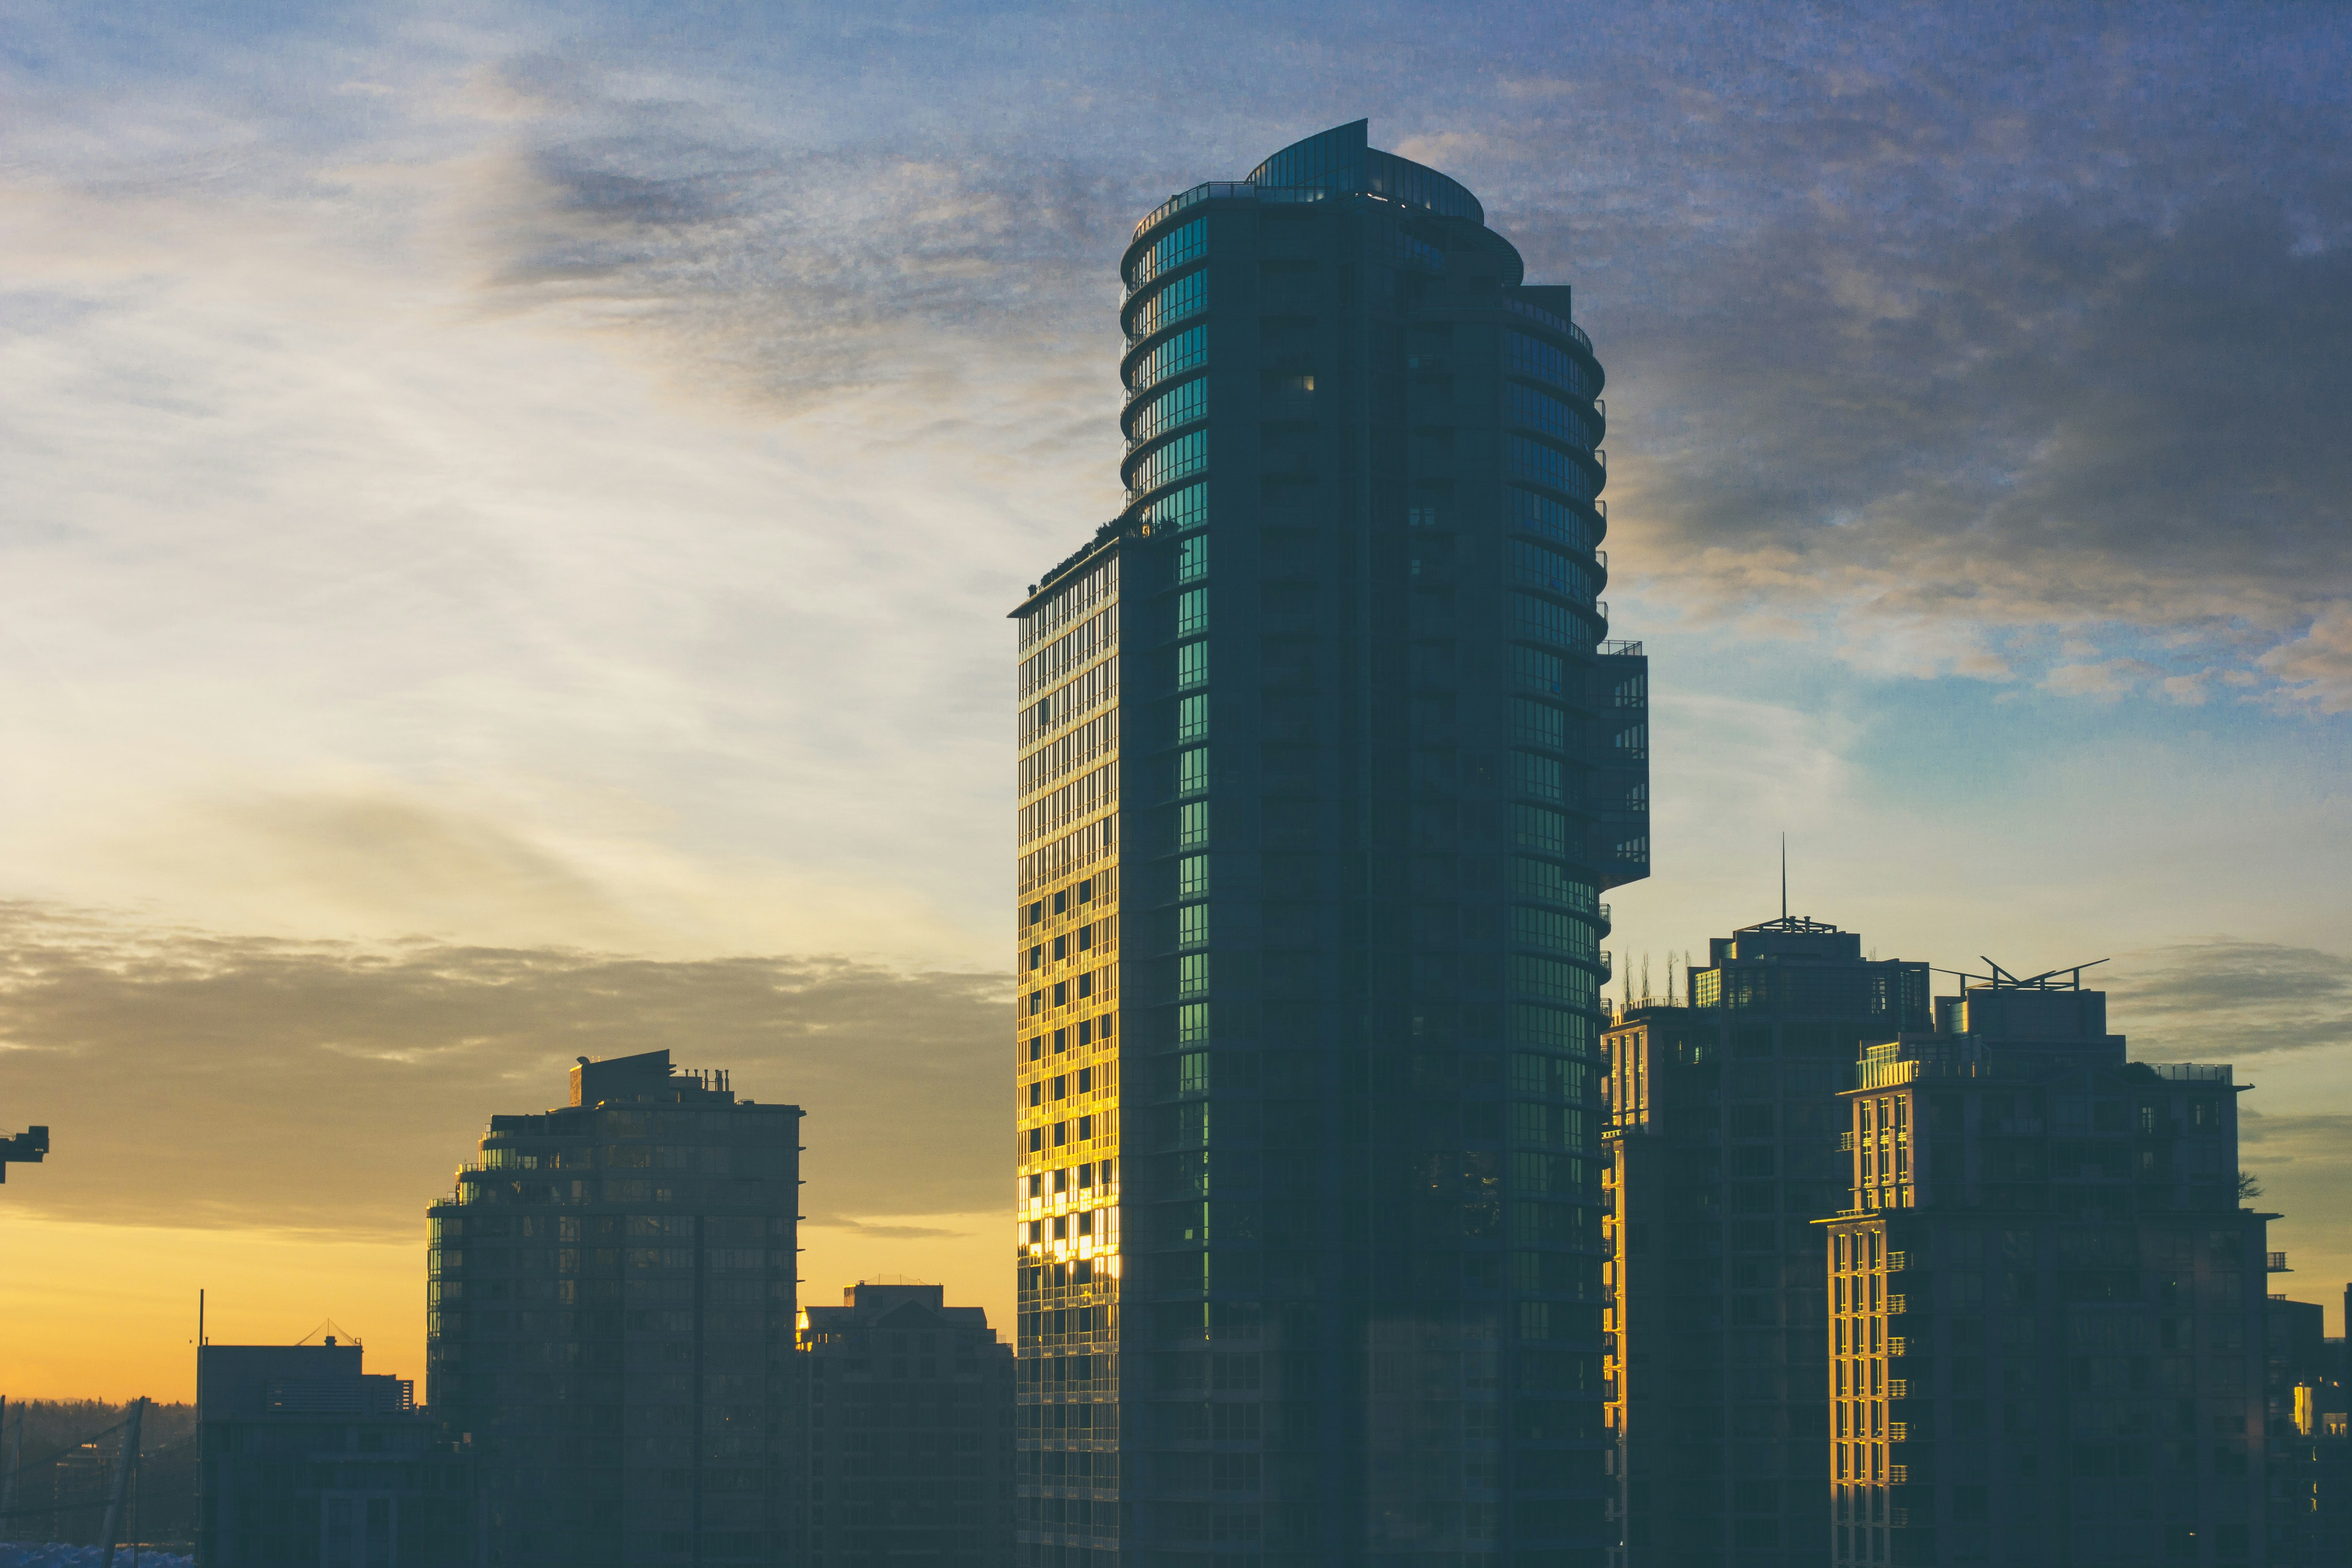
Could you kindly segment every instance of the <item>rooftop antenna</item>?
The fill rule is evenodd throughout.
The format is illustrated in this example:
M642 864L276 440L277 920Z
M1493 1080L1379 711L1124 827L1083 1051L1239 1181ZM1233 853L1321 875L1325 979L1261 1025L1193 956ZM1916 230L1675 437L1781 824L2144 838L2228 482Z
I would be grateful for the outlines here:
M1781 835L1780 873L1782 916L1784 922L1789 917L1786 836L1784 831Z

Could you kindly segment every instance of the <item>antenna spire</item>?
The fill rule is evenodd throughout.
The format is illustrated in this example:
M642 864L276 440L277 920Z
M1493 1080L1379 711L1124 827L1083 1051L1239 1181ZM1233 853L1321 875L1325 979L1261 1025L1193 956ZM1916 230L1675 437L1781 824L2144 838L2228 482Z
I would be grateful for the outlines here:
M1785 922L1789 915L1786 835L1784 831L1781 835L1780 872L1782 919Z

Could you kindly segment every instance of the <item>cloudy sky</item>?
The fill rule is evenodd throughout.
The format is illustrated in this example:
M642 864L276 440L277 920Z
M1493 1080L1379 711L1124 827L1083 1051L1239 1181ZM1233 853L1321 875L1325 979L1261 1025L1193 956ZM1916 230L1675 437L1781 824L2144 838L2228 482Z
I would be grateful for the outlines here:
M184 1396L194 1289L210 1289L216 1337L290 1340L331 1314L404 1373L421 1367L421 1215L490 1114L554 1102L571 1058L661 1045L809 1112L807 1295L879 1271L939 1279L1000 1318L1011 1303L1000 1242L1011 603L1116 505L1116 258L1131 222L1163 196L1343 120L1471 184L1540 281L1569 281L1609 371L1613 628L1654 658L1655 877L1615 897L1622 969L1777 911L1777 835L1790 834L1794 902L1888 955L2032 970L2106 955L2115 1021L2150 1058L2240 1061L2256 1169L2309 1300L2352 1279L2352 799L2343 780L2352 722L2352 26L2336 7L1156 6L43 5L0 0L0 1126L53 1125L57 1153L0 1191L1 1392Z

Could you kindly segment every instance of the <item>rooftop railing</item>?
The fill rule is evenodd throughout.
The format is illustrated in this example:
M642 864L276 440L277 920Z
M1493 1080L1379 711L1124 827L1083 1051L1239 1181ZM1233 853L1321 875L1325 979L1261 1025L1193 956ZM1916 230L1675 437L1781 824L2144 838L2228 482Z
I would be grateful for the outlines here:
M1504 302L1509 310L1569 337L1588 354L1594 353L1588 334L1570 321L1526 301L1507 297Z

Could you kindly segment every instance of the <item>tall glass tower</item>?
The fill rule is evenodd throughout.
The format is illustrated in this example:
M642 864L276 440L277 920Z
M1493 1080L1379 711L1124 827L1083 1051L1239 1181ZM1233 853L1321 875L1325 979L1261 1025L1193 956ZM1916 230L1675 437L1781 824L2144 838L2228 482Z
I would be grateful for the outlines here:
M1527 286L1520 258L1459 183L1370 146L1360 121L1286 148L1242 182L1202 184L1145 217L1122 259L1127 505L1019 604L1016 923L1021 1554L1038 1566L1597 1565L1607 1532L1602 1425L1601 892L1647 873L1646 667L1638 645L1606 640L1601 372L1562 286Z

